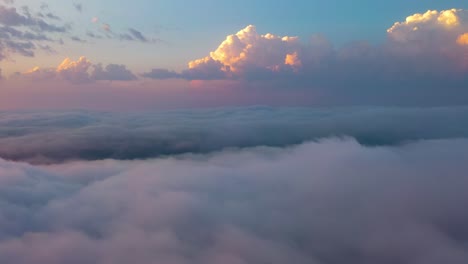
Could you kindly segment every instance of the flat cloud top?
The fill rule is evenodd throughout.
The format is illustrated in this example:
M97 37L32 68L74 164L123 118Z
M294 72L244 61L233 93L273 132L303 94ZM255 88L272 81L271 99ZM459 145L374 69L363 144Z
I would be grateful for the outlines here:
M224 108L151 112L144 114L130 114L77 111L73 112L0 112L0 158L37 163L58 163L71 160L120 159L140 159L187 153L206 153L227 148L239 148L259 146L286 146L332 136L345 137L354 137L364 145L391 145L426 139L439 139L468 137L468 107L427 108L389 108L367 107L329 109L311 108L290 108L250 107L248 108Z

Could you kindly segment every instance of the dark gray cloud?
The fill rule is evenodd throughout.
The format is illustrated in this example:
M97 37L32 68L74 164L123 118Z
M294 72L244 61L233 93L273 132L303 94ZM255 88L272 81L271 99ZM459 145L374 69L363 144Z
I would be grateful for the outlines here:
M104 69L101 63L97 65L95 65L90 77L94 80L108 80L125 81L136 80L137 78L131 71L127 69L125 65L111 64L107 65Z
M133 38L142 42L148 42L147 36L146 38L140 31L136 30L137 29L130 28L129 30L130 34L134 37Z
M151 40L147 37L141 32L133 28L129 28L128 31L117 35L115 34L109 37L117 37L121 40L132 41L136 41L145 43L152 42L158 42L161 40Z
M438 139L468 137L468 107L427 108L380 108L370 107L333 109L249 107L251 108L229 108L152 112L145 114L129 114L82 112L1 112L0 117L0 158L37 163L61 162L65 160L122 159L139 159L186 153L206 153L227 148L238 148L258 146L286 146L320 138L349 136L357 139L360 143L373 146L402 144L407 142L428 139Z
M18 13L17 9L13 7L0 6L0 24L7 26L25 26L30 27L36 30L44 31L49 32L60 32L62 33L67 31L67 28L64 26L58 26L47 22L31 15L28 8L22 10L25 14Z
M468 141L464 139L453 140L423 141L403 146L370 148L361 146L351 139L339 140L330 139L314 143L307 143L291 148L259 148L218 152L208 155L193 155L145 161L114 161L77 162L50 166L35 166L19 163L0 161L0 262L4 264L60 263L121 264L133 263L194 264L236 263L359 264L392 263L432 264L441 263L463 264L468 262L468 215L465 204L467 199ZM54 124L44 119L37 122Z
M81 13L83 10L83 5L80 3L74 3L73 5L76 10Z
M86 43L86 40L85 40L81 38L76 36L72 36L70 39L73 41L81 43Z
M10 54L15 53L25 56L31 57L35 55L35 51L39 48L58 41L54 38L56 34L64 34L68 32L71 26L65 24L61 25L53 23L61 20L60 17L49 11L47 6L40 7L43 12L40 12L35 15L32 14L27 6L18 9L14 7L8 7L0 4L0 61Z
M143 77L155 79L162 79L160 80L169 79L174 79L181 78L181 74L177 73L177 72L165 69L153 69L149 72L145 73L142 74Z

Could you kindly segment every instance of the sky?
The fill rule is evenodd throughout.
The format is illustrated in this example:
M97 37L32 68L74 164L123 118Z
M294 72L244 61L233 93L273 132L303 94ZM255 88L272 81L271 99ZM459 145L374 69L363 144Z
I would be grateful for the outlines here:
M5 109L18 108L63 108L124 109L137 110L142 109L264 104L269 105L395 105L426 106L467 104L464 73L468 67L468 41L462 42L461 37L468 32L467 3L459 0L431 2L385 1L288 1L216 1L212 0L192 1L84 1L52 1L1 0L0 68L2 73L0 107ZM102 89L122 100L114 104L108 102ZM422 98L422 88L431 93Z
M77 111L0 111L0 264L64 263L117 264L139 263L186 264L253 264L257 263L340 264L408 263L423 264L451 263L462 264L468 261L467 165L468 147L468 107L411 108L367 107L336 109L256 107L242 108L193 109L136 113Z
M329 0L240 0L236 1L194 0L69 0L0 0L0 264L129 264L256 264L260 263L335 264L415 264L468 264L468 173L468 2L464 0L427 1Z

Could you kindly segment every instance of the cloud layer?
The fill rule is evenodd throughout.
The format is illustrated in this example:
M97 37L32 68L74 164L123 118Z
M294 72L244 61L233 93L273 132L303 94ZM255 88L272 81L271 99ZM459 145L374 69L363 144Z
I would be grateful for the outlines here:
M127 69L125 65L110 64L105 67L100 64L94 64L85 57L81 57L75 61L69 58L65 58L55 69L53 68L43 69L36 67L24 73L17 73L12 77L15 79L24 79L38 81L53 81L59 79L68 81L72 83L79 84L102 80L115 81L126 81L135 80L136 76Z
M253 83L255 87L264 87L266 91L275 89L304 90L312 91L322 99L341 103L358 102L378 103L389 102L396 104L406 100L414 104L420 104L424 101L438 101L442 104L466 104L468 81L466 77L468 69L468 23L466 10L451 9L440 11L431 10L424 13L411 15L405 21L396 23L387 30L387 38L383 43L375 45L362 41L351 42L341 47L335 47L325 37L318 35L308 40L300 40L293 36L279 36L272 34L260 34L255 27L251 25L226 38L215 51L210 52L208 56L189 62L186 70L179 72L156 68L144 74L146 78L161 79L180 78L190 80L233 80L242 82Z
M355 43L343 48L335 49L324 37L313 37L309 43L300 42L298 37L284 36L278 36L270 33L262 35L257 32L255 26L250 25L235 34L227 36L215 51L211 52L208 56L188 63L188 69L176 75L170 73L165 76L160 69L155 69L153 74L147 72L146 77L161 78L174 77L189 79L261 79L266 75L270 77L282 77L286 74L304 78L314 74L309 81L314 84L313 79L318 77L314 73L328 70L342 81L346 78L351 78L347 72L357 65L359 72L353 72L359 77L371 77L376 71L379 76L391 79L394 73L399 70L407 74L413 74L422 71L432 71L436 74L440 73L442 63L446 63L450 66L449 70L457 72L466 72L464 57L458 57L467 53L464 42L463 37L468 31L467 11L455 9L439 11L431 10L422 14L418 13L410 16L403 22L398 22L388 29L388 39L382 46L374 46L363 43ZM434 60L435 65L425 65L425 60ZM415 65L415 69L407 68L403 63Z
M400 147L366 148L349 139L307 143L291 148L257 148L238 151L224 151L206 156L200 155L142 161L114 161L81 162L39 167L0 160L0 262L5 264L58 263L150 263L177 264L200 263L299 263L335 264L405 263L425 264L446 263L462 264L468 262L468 215L465 209L467 178L468 140L425 141Z
M0 112L0 158L37 163L55 163L68 160L121 159L139 159L186 153L206 153L227 148L239 148L259 146L286 146L333 136L341 137L346 136L355 138L361 143L367 145L394 145L418 140L468 137L468 108L462 107L418 109L414 108L355 108L331 109L252 107L248 108L229 108L151 112L144 114L100 113L80 111L72 112Z

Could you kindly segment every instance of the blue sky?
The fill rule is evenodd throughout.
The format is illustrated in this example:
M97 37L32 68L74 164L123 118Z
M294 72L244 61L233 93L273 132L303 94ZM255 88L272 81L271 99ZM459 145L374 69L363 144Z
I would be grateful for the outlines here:
M270 104L275 105L344 105L455 105L467 103L468 43L468 2L459 0L436 1L358 1L279 0L275 1L153 0L116 1L112 0L51 0L47 1L27 0L0 0L0 88L6 87L11 89L0 89L0 108L51 108L55 107L96 108L133 108L242 105Z
M360 0L359 2L347 0L278 0L274 1L260 0L250 1L246 0L230 1L204 0L195 1L179 0L144 0L126 1L104 0L99 1L85 0L70 1L54 0L45 1L17 0L16 6L26 5L33 9L39 7L41 3L48 3L51 11L72 22L76 33L83 34L95 25L90 22L93 17L98 17L101 21L110 24L114 30L124 30L130 27L135 28L150 36L164 40L163 44L143 45L136 43L125 43L110 41L100 41L90 44L71 44L57 48L60 56L50 57L38 54L43 64L58 63L64 56L77 57L84 55L104 63L115 62L115 53L119 54L121 62L141 71L149 67L159 66L179 70L189 61L203 56L208 52L216 48L226 35L234 33L250 24L256 25L260 34L269 32L280 35L299 36L305 42L312 34L323 34L337 45L358 40L363 40L377 44L386 38L386 31L394 22L403 20L406 16L431 9L468 8L468 2L459 0L435 1L382 1ZM15 58L16 63L8 66L16 71L27 64L39 60L28 58ZM73 3L82 5L84 11L80 13L75 10ZM132 53L122 52L131 49Z

